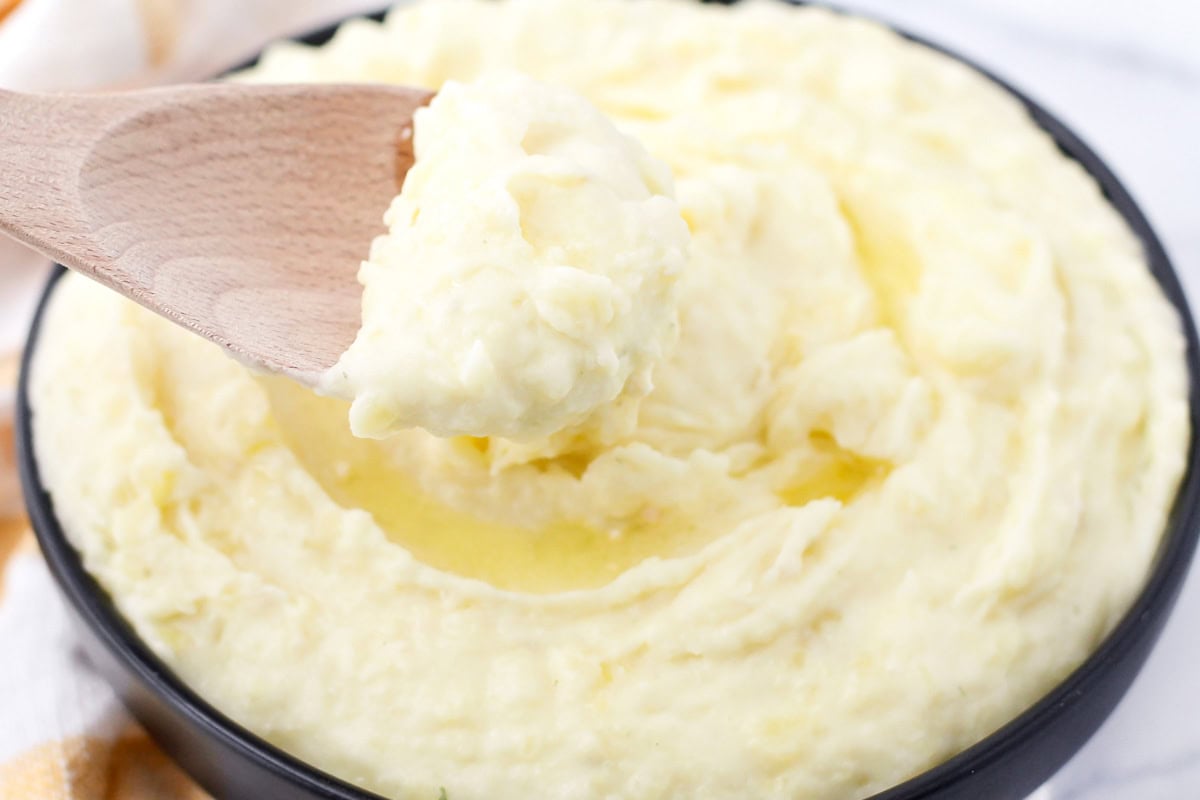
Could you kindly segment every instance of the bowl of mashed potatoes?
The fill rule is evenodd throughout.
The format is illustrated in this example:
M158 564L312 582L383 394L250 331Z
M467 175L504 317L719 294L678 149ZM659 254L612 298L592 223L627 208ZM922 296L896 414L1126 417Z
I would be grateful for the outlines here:
M32 331L18 400L20 459L33 527L99 664L152 735L215 796L426 800L647 798L1022 799L1080 748L1128 688L1163 625L1196 547L1199 480L1194 446L1198 341L1180 286L1154 233L1118 180L1076 136L1022 95L960 59L858 17L764 0L727 7L674 0L463 0L414 3L268 50L240 81L390 81L439 91L414 122L417 163L363 262L364 330L327 382L332 398L249 372L210 344L73 275L55 275Z

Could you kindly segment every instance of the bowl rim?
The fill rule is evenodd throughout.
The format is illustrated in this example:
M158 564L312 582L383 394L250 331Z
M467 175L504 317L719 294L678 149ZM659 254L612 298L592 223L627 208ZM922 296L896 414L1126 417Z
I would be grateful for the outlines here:
M1186 576L1200 536L1200 389L1200 339L1182 285L1165 249L1137 203L1106 163L1074 132L1029 96L972 59L879 18L820 3L833 12L877 22L909 40L949 57L980 74L1019 101L1034 123L1052 138L1061 153L1081 165L1139 240L1153 277L1179 317L1185 339L1190 431L1186 466L1153 562L1139 593L1119 621L1085 660L1047 693L997 729L955 755L866 800L913 800L952 786L964 777L998 763L1038 730L1050 724L1100 684L1104 675L1159 632L1149 621L1167 616ZM16 438L18 463L28 515L51 572L75 611L109 652L162 700L185 715L194 726L246 758L261 763L279 777L317 794L337 800L387 800L379 795L334 776L273 745L222 713L196 693L150 650L116 608L106 592L90 574L56 518L50 496L42 482L34 453L28 378L46 308L57 282L68 270L57 264L41 295L22 357L16 400ZM324 44L344 22L358 18L381 19L386 11L351 15L290 40L306 44ZM231 71L256 64L262 53ZM804 0L784 0L799 5L810 5Z

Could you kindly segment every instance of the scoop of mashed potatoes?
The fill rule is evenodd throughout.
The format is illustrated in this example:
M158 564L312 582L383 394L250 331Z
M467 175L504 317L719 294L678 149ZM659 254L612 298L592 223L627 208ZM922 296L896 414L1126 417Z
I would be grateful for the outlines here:
M298 757L391 798L469 800L767 800L858 800L940 762L1009 720L1079 664L1123 614L1145 579L1183 469L1189 437L1181 324L1151 277L1137 240L1081 167L1065 158L1014 99L970 69L863 20L765 1L726 6L667 0L465 0L404 5L382 23L352 22L322 49L278 45L249 77L262 81L389 81L438 89L516 72L578 94L670 168L690 243L674 288L678 341L661 355L631 427L610 437L437 437L415 428L378 442L350 435L346 403L252 375L210 344L83 280L68 276L52 297L31 375L36 453L58 514L89 567L155 653L220 710ZM630 176L624 203L666 194L665 182ZM570 125L572 142L598 137L635 159L598 121Z
M677 328L675 285L685 257L689 232L672 197L671 172L576 93L514 74L488 77L471 84L450 82L414 117L416 162L385 218L390 233L377 239L359 275L364 287L362 329L354 343L322 381L321 391L353 399L349 418L355 434L379 438L417 425L438 436L468 435L528 439L584 426L608 437L631 428L637 401L651 389L651 369L673 342Z

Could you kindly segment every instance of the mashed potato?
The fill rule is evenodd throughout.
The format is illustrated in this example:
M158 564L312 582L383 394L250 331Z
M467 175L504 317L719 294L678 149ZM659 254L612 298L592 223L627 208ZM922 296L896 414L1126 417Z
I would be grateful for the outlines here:
M385 219L391 230L376 240L359 276L364 286L363 327L351 348L322 380L322 392L351 399L351 427L357 435L379 438L416 425L440 436L469 435L529 439L587 426L609 439L631 430L638 400L650 390L650 370L673 342L677 328L675 286L687 246L688 230L672 197L670 170L627 137L580 95L515 74L443 86L429 107L418 110L414 119L416 162Z
M1144 580L1182 471L1189 434L1181 326L1150 276L1137 241L1079 166L1064 158L1013 99L969 69L872 24L814 9L756 1L729 8L663 0L468 0L407 5L382 24L352 22L325 48L274 47L251 77L263 81L389 81L435 88L517 72L578 94L670 168L691 243L674 283L678 342L663 351L634 420L608 437L439 438L414 428L383 441L356 439L345 426L348 404L250 374L210 344L73 275L55 290L32 373L35 447L58 513L91 569L152 648L204 697L269 740L341 777L402 800L501 800L858 799L937 763L1009 720L1077 665L1121 616ZM620 203L667 195L663 178L629 179ZM580 397L580 410L618 384L623 368L591 376L605 391Z

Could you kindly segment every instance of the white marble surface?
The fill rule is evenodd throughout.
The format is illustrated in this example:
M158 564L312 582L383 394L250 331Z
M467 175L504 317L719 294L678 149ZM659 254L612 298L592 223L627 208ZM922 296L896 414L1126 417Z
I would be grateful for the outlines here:
M886 19L967 55L1007 79L1068 123L1110 164L1142 206L1164 242L1188 290L1192 306L1200 312L1200 1L1182 0L842 0L843 7ZM1118 710L1086 748L1036 796L1036 800L1194 800L1200 797L1200 633L1200 571L1194 570L1157 649Z

